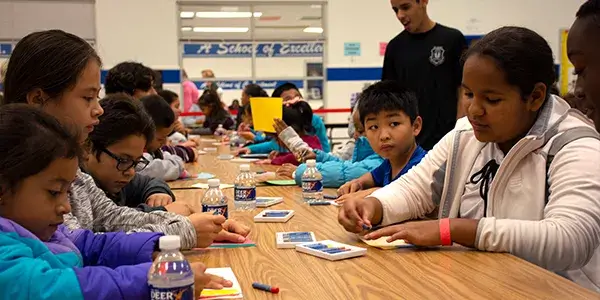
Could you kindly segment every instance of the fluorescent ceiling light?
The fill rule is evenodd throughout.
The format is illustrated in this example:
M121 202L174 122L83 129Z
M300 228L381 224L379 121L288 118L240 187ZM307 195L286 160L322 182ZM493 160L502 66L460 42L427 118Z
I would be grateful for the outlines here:
M323 33L323 28L319 27L308 27L304 29L303 32L308 33Z
M181 31L186 32L192 31L192 27L183 27L182 26Z
M321 7L321 5L319 4L312 4L310 7L314 9L320 9Z
M181 13L180 11L180 17L183 18L193 18L195 16L195 12L186 11L182 11Z
M258 18L262 16L262 12L230 12L222 11L220 12L196 12L196 14L195 14L197 18L249 18L253 16Z
M194 32L215 33L244 33L248 32L249 28L247 27L194 27L193 30Z

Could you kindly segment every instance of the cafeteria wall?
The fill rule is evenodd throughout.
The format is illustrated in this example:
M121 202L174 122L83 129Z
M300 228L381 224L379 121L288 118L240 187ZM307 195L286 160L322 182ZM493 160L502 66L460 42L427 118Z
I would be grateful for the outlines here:
M179 15L177 3L173 0L99 0L95 1L96 37L97 50L104 63L103 69L107 70L120 62L129 60L138 61L154 69L163 71L163 87L177 92L181 89L179 72L180 66L178 32L179 28L178 21Z

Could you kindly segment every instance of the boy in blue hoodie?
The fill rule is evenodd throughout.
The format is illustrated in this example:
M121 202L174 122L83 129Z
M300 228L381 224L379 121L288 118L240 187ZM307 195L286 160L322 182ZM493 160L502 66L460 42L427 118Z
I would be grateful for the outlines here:
M342 185L338 191L339 196L362 191L366 192L371 189L385 186L398 178L420 162L422 158L426 155L426 151L416 143L416 137L420 132L422 125L422 120L418 113L416 96L396 81L382 81L372 85L361 94L358 105L360 117L360 123L365 127L365 135L376 153L385 159L380 166L356 179ZM340 202L349 196L339 198Z
M316 159L317 163L316 167L322 173L323 179L323 186L329 188L338 188L346 182L358 178L367 172L374 170L383 162L383 158L373 151L367 139L363 136L364 132L364 128L360 122L358 110L354 109L352 116L355 129L353 136L355 143L351 160L345 160L331 153L327 153L321 150L309 148L307 144L298 139L292 128L280 123L276 120L276 128L279 133L280 140L284 141L289 149L296 153L304 153L303 158L306 159L312 158ZM302 164L297 167L290 164L286 164L277 170L278 175L295 179L296 182L300 187L302 175L306 169L306 164Z

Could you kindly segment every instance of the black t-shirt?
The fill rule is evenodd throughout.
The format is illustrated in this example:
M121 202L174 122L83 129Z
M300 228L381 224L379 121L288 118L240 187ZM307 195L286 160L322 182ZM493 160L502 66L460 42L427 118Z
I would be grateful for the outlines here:
M389 42L386 50L383 69L382 80L396 80L403 83L417 94L419 102L418 109L423 121L423 129L417 138L417 142L424 148L429 150L447 133L454 128L456 120L458 96L457 92L462 80L462 74L461 55L467 47L465 36L459 31L442 25L436 24L430 31L418 34L410 34L405 30Z

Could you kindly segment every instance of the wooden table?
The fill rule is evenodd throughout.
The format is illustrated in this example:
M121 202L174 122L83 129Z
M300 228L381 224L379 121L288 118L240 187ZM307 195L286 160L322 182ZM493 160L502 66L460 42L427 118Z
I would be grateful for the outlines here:
M230 217L251 227L250 237L258 246L251 248L201 250L188 255L190 260L203 262L208 267L231 267L242 287L246 299L475 299L600 299L600 295L587 290L561 277L509 254L480 252L460 247L448 247L426 250L409 249L387 250L369 248L366 256L333 262L298 252L293 249L276 249L275 233L285 231L313 231L319 240L330 239L344 243L365 247L356 236L345 231L337 222L337 206L308 206L302 203L300 187L257 187L257 194L261 196L283 196L286 201L271 208L295 210L295 215L286 223L254 223L252 218L259 212L236 212L230 203ZM216 153L200 156L199 162L188 167L194 172L200 171L214 173L225 183L232 183L239 169L239 164L218 160ZM174 191L179 200L194 204L201 199L202 190L185 189ZM280 287L280 294L272 294L256 290L250 286L254 281ZM173 187L189 187L194 181L172 182ZM233 196L233 189L226 189L225 194L230 200ZM253 169L273 169L273 166L253 166ZM228 153L228 147L221 147L220 153Z

